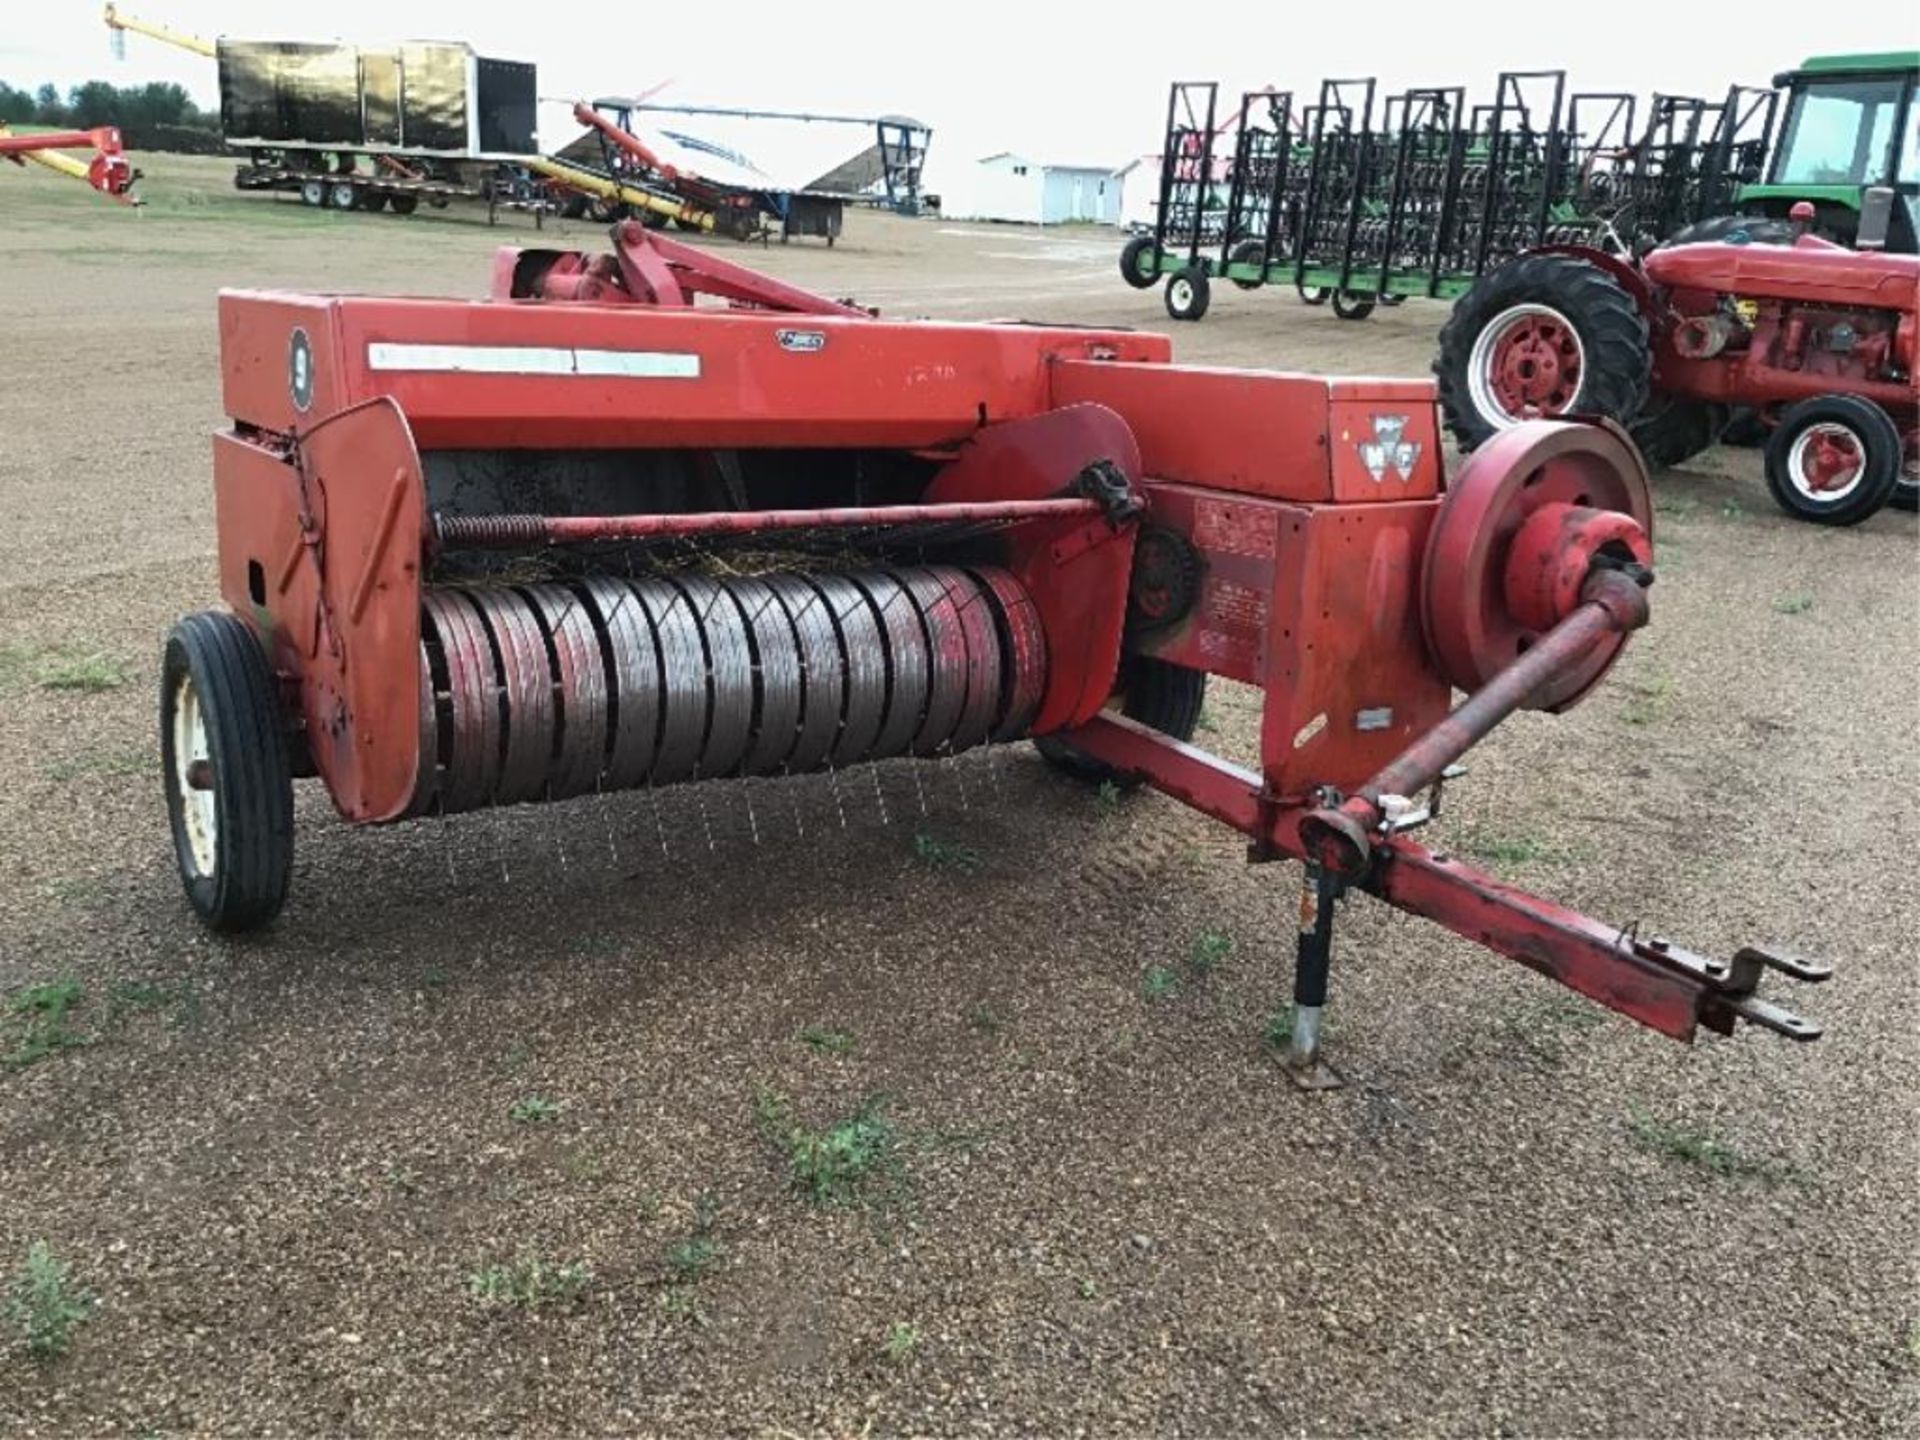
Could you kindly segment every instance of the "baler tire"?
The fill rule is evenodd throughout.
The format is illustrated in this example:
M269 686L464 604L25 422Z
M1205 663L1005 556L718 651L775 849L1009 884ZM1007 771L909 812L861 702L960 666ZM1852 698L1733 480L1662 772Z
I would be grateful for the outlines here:
M1122 715L1183 742L1192 740L1205 699L1207 673L1146 656L1122 657L1120 683L1113 698ZM1092 757L1057 736L1040 736L1033 740L1037 750L1049 764L1066 774L1091 784L1113 784L1124 791L1138 787L1141 777L1127 775Z
M1784 511L1795 518L1832 526L1848 526L1867 520L1889 502L1901 479L1903 443L1892 418L1875 402L1854 394L1837 393L1801 400L1786 411L1766 442L1765 467L1769 492ZM1862 471L1857 481L1830 501L1810 495L1795 478L1797 468L1805 462L1799 446L1805 434L1820 424L1841 428L1862 453Z
M290 883L294 837L290 758L278 687L261 645L244 621L222 610L188 614L173 628L164 650L159 711L165 800L183 886L190 903L210 929L227 934L256 929L269 923L284 905ZM209 773L201 824L211 821L211 834L196 834L188 815L188 765L204 757ZM206 754L181 758L182 740Z
M1369 317L1375 309L1375 297L1349 292L1338 292L1332 296L1332 308L1338 318L1348 321L1361 321Z
M1189 264L1176 271L1168 278L1164 293L1165 308L1170 317L1176 320L1197 322L1206 314L1210 301L1210 282L1204 267L1197 264Z
M1607 272L1576 257L1554 254L1523 255L1482 277L1457 301L1440 333L1434 371L1445 421L1463 451L1469 451L1518 420L1489 417L1476 404L1473 370L1481 334L1522 307L1548 313L1574 332L1581 352L1581 372L1575 392L1555 413L1599 414L1628 424L1646 402L1652 371L1647 320L1633 297Z
M1261 240L1244 240L1234 247L1229 256L1229 264L1243 264L1261 267L1264 275L1266 248ZM1256 290L1264 284L1264 279L1249 280L1232 278L1231 283L1243 290Z
M1159 252L1153 236L1135 236L1127 241L1120 253L1119 266L1122 279L1131 287L1137 289L1150 289L1159 279ZM1143 256L1146 262L1143 267Z
M1650 395L1641 412L1628 426L1630 435L1648 467L1672 469L1712 447L1727 422L1723 406L1657 393Z
M391 193L387 198L388 207L393 214L401 216L411 215L418 209L419 196L409 193Z

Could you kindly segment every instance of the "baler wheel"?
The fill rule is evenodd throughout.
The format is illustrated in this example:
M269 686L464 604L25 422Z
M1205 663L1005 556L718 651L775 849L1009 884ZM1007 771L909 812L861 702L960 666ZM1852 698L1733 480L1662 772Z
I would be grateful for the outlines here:
M1234 247L1229 256L1230 264L1249 265L1264 268L1266 257L1266 247L1260 240L1246 240ZM1264 279L1249 280L1234 278L1231 283L1242 290L1256 290L1264 284Z
M1332 296L1333 311L1339 319L1350 321L1358 321L1366 319L1372 314L1375 307L1374 297L1351 292L1338 292Z
M1632 296L1606 271L1569 255L1524 255L1483 277L1457 301L1441 333L1434 370L1447 423L1463 450L1471 450L1499 432L1527 420L1576 413L1604 416L1626 424L1639 413L1647 397L1651 368L1647 321Z
M1137 236L1128 240L1120 253L1119 266L1122 278L1131 287L1137 289L1150 289L1159 278L1157 246L1153 236Z
M160 699L161 750L166 803L183 885L190 903L212 930L231 933L257 928L271 921L283 905L289 887L293 850L291 767L277 687L268 660L250 627L231 613L210 611L185 616L172 630L164 652Z
M1765 465L1769 489L1779 506L1793 517L1827 525L1853 525L1865 520L1889 502L1902 476L1902 439L1892 420L1880 406L1862 396L1840 393L1806 399L1787 409L1766 444Z
M1171 318L1184 321L1197 321L1205 315L1210 301L1210 283L1204 267L1196 264L1189 264L1174 272L1168 279L1164 294L1165 307Z
M1122 656L1117 688L1107 707L1180 741L1190 741L1197 726L1205 695L1207 673L1146 656ZM1090 757L1070 743L1055 736L1036 737L1035 747L1047 762L1070 776L1091 783L1112 783L1122 789L1134 789L1140 781Z

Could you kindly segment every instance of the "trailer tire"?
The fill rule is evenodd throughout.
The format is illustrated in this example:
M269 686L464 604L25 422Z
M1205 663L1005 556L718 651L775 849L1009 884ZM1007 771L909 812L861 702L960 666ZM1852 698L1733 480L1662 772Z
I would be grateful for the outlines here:
M361 198L361 209L371 213L377 213L387 207L390 197L386 192L370 191Z
M303 204L314 207L320 207L326 204L328 187L324 179L310 178L301 182L299 193Z
M360 195L357 187L346 181L334 181L328 186L327 197L329 208L340 211L350 211L360 207Z
M1820 524L1844 526L1863 522L1889 502L1902 476L1902 441L1894 422L1879 405L1861 396L1839 393L1801 400L1786 411L1766 443L1765 464L1768 487L1776 502L1791 516ZM1823 446L1830 457L1835 446L1855 454L1860 468L1853 478L1834 491L1823 491L1811 467L1819 465Z
M1207 673L1150 657L1122 655L1119 681L1109 707L1159 732L1184 742L1190 741L1197 726L1205 696ZM1055 736L1040 736L1033 743L1048 764L1077 779L1093 784L1112 783L1122 789L1136 788L1142 781L1091 757L1068 742Z
M1184 321L1198 321L1206 314L1210 301L1210 283L1204 267L1190 263L1176 271L1168 278L1164 293L1165 308L1172 319Z
M417 195L409 194L395 193L388 196L388 206L394 215L406 216L415 213L419 204Z
M1127 241L1120 253L1119 266L1122 278L1131 287L1137 289L1150 289L1159 279L1159 252L1154 236L1135 236Z
M1266 246L1260 240L1245 240L1236 245L1230 253L1229 264L1242 264L1260 267L1264 273L1266 254ZM1231 283L1243 290L1253 290L1263 287L1264 279L1249 280L1233 278Z
M1574 256L1525 255L1480 278L1455 304L1440 334L1434 370L1446 422L1463 450L1471 450L1498 432L1526 419L1571 413L1598 414L1628 424L1644 405L1650 384L1651 360L1647 321L1633 297L1607 272ZM1523 413L1515 415L1505 407L1510 402ZM1504 394L1519 386L1521 395Z
M233 613L206 610L184 617L172 630L164 650L159 707L165 801L183 885L190 903L210 929L227 933L256 929L271 921L284 904L290 881L294 841L291 769L278 689L266 656L253 631Z
M1307 285L1301 282L1296 282L1296 289L1299 299L1308 306L1318 306L1326 304L1332 294L1328 287Z
M1359 321L1367 319L1375 309L1375 297L1362 295L1352 292L1337 292L1332 297L1332 309L1338 318L1348 321Z
M1711 448L1726 425L1726 411L1723 406L1657 393L1652 394L1628 426L1631 437L1649 466L1657 468L1672 468Z

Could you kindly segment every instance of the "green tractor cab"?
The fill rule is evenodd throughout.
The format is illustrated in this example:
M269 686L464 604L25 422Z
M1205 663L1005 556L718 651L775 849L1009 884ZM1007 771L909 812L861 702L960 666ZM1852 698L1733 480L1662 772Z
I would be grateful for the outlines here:
M1893 204L1884 221L1884 248L1895 253L1915 253L1920 223L1920 108L1915 93L1920 81L1920 51L1813 57L1796 70L1775 76L1774 85L1788 92L1785 114L1763 183L1746 185L1737 194L1742 214L1786 221L1794 204L1805 200L1815 205L1815 231L1850 246L1861 236L1863 211L1870 212L1866 229L1871 243L1881 223L1870 211L1869 190L1892 190Z

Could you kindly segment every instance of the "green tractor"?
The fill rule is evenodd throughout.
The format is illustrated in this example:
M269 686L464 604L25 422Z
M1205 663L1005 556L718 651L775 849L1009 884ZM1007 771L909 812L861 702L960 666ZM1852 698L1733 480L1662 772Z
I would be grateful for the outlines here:
M1892 209L1882 230L1874 216L1866 229L1885 234L1884 248L1895 253L1915 253L1920 223L1920 105L1915 102L1920 81L1920 51L1811 57L1800 68L1774 77L1775 86L1786 91L1786 110L1762 183L1744 185L1737 194L1737 215L1707 218L1669 238L1668 244L1719 239L1737 227L1762 241L1790 238L1790 211L1804 200L1815 206L1814 232L1853 247L1870 191L1892 191Z

